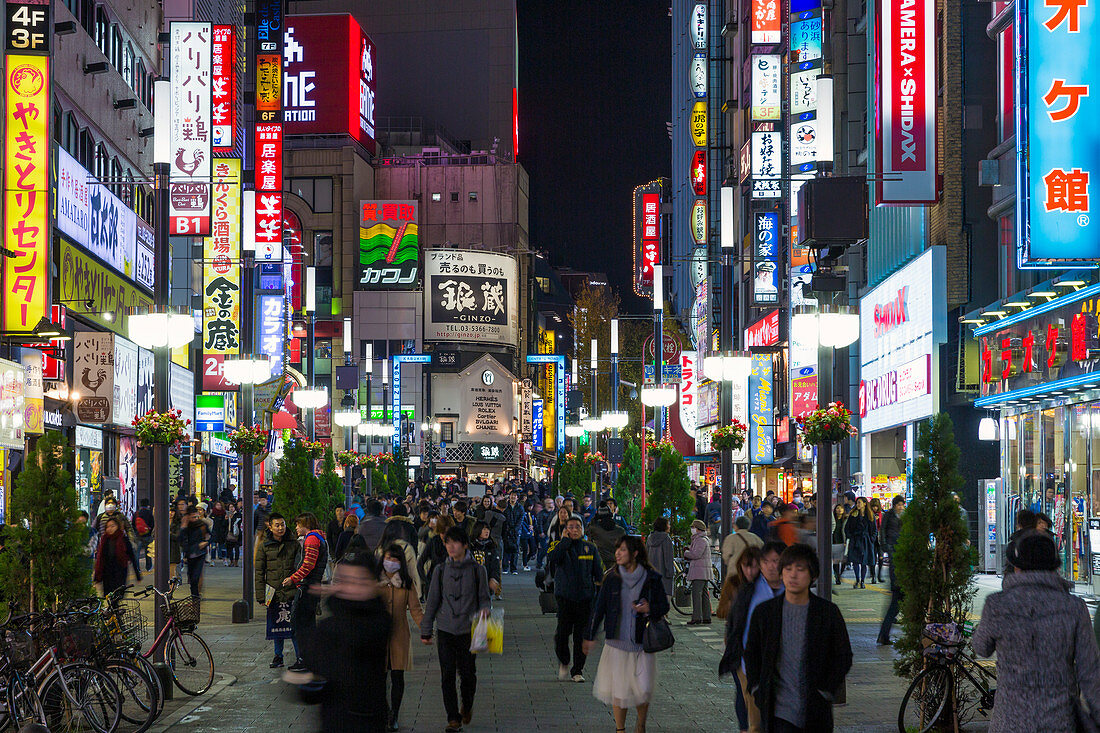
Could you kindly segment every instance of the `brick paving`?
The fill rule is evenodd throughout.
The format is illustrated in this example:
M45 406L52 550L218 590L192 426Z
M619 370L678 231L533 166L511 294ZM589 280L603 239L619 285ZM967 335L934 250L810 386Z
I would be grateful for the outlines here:
M586 665L587 683L558 682L553 651L554 618L540 615L532 573L504 577L505 649L503 656L488 655L478 659L478 690L470 733L493 731L614 731L610 710L592 696L592 683L599 660L599 645ZM276 671L268 668L272 653L262 621L239 625L230 624L230 602L240 596L241 569L208 566L203 619L199 631L214 651L218 679L213 690L202 698L189 698L177 692L154 731L308 731L318 729L316 708L301 703L296 689L283 683ZM659 681L650 712L649 731L716 732L736 731L733 682L718 680L716 670L722 650L722 627L718 618L713 626L682 627L686 618L670 615L676 637L675 648L658 656ZM888 600L884 587L868 585L865 590L855 590L846 578L835 597L848 622L855 660L846 684L846 704L836 707L836 730L854 733L895 731L898 705L906 684L892 674L892 649L875 645L878 625ZM403 731L441 731L446 723L442 707L435 647L421 646L414 638L412 671L406 673L406 691L400 719ZM999 584L999 579L981 579L978 603Z

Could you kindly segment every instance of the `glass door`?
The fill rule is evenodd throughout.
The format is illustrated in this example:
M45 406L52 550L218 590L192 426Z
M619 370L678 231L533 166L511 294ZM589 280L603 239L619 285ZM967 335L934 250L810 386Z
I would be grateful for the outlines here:
M1040 417L1042 468L1042 497L1035 510L1043 514L1050 523L1060 553L1063 557L1063 574L1067 576L1068 544L1067 540L1069 527L1066 509L1067 494L1066 477L1066 443L1064 411L1062 407L1041 410Z
M1072 422L1069 431L1069 444L1068 499L1066 515L1067 525L1067 577L1073 581L1084 583L1090 581L1086 513L1090 503L1089 460L1089 448L1093 413L1092 406L1083 404L1067 408Z

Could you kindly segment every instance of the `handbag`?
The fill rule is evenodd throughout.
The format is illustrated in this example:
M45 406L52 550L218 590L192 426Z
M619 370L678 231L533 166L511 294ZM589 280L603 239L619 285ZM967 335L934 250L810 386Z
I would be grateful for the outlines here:
M669 624L665 618L652 618L647 621L643 634L643 651L650 654L660 652L671 648L675 641Z
M722 586L719 601L715 615L721 619L726 619L733 601L734 595L733 583L731 574L727 576Z

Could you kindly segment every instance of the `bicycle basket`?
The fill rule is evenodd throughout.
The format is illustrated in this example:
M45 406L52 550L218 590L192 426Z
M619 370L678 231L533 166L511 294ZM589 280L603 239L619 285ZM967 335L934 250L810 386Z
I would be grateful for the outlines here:
M922 634L934 644L948 646L958 646L963 644L965 639L962 627L958 624L952 622L950 623L931 623L926 625Z
M97 647L97 632L93 626L83 623L76 623L57 626L34 633L34 640L39 654L44 653L49 646L55 648L58 655L62 660L82 660L93 656Z
M3 651L13 666L22 668L30 665L37 659L32 638L30 632L26 630L9 630L4 631L0 639L0 643L3 647Z
M112 640L117 644L124 646L140 646L148 637L148 626L139 604L136 600L119 601L114 607L107 609L104 618L104 625Z
M192 627L198 624L200 620L200 599L196 596L190 596L179 601L173 602L170 607L171 614L175 616L176 623L181 626L187 626Z

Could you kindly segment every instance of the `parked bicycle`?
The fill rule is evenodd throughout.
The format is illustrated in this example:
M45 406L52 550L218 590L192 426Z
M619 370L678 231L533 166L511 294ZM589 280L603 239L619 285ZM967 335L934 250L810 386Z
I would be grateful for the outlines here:
M902 700L898 721L899 733L924 733L933 729L953 727L956 715L960 726L975 716L988 718L994 703L996 676L994 671L980 662L969 648L966 630L957 624L928 624L923 632L925 668L914 678Z
M173 578L166 593L149 586L133 596L144 597L153 592L165 610L166 618L164 627L154 640L149 650L140 656L148 662L158 648L163 648L163 661L171 672L175 685L186 694L196 696L206 693L214 682L214 661L208 645L195 631L200 619L200 602L198 597L190 596L179 601L173 600L172 595L181 582Z

